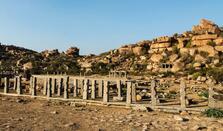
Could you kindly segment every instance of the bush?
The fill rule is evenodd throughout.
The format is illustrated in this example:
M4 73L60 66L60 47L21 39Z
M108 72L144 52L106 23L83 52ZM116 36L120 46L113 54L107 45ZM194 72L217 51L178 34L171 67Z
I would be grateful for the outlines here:
M208 75L212 77L213 77L213 80L214 78L217 82L222 83L223 81L223 68L211 68L213 69L209 69L207 72Z
M208 117L222 118L223 116L223 110L211 108L206 110L202 113Z
M197 95L201 97L208 98L209 96L209 92L207 91L202 91Z
M207 58L209 54L208 52L204 51L200 51L199 53L202 57Z
M188 48L190 48L192 45L191 41L188 41L185 47Z
M192 79L196 80L200 75L201 77L201 73L199 72L195 72L192 77Z
M210 41L206 44L212 46L216 46L216 43L214 41Z
M180 50L179 52L179 47L178 49L176 45L172 47L172 50L174 54L179 54Z

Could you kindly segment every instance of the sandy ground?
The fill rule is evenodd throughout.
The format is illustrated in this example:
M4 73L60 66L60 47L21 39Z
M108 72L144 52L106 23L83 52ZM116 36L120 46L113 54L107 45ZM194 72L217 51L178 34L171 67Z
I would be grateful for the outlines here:
M140 131L145 130L160 131L183 131L194 130L223 131L223 119L207 118L201 115L181 114L171 114L160 112L140 112L127 109L115 108L107 107L89 106L75 105L68 102L55 101L51 101L36 99L21 97L0 96L0 131L7 130L11 131L23 130L27 131L31 130L38 131L42 130L47 131L62 131L60 130L69 131L73 130L84 131Z

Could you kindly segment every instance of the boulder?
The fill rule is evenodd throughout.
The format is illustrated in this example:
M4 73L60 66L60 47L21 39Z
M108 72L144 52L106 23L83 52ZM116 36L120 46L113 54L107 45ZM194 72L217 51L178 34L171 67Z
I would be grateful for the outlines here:
M193 26L192 31L196 33L202 34L208 32L209 33L220 34L221 32L220 28L214 23L208 20L204 19L203 18L200 22L200 24L196 26Z
M122 47L118 49L118 52L121 54L129 54L133 53L132 49L133 48L129 46L127 47Z
M199 52L201 51L208 52L210 57L211 57L215 56L218 52L214 49L214 47L207 45L203 46L197 48Z
M136 46L138 47L134 47L132 50L135 55L142 55L146 52L143 51L143 47Z
M183 69L184 69L184 63L180 62L174 62L172 67L171 70L173 72L177 72Z
M192 40L214 40L218 38L218 35L216 34L206 34L202 35L197 35L192 37Z
M215 46L215 48L214 46L215 50L222 52L223 52L223 46Z
M179 56L176 54L174 54L170 56L169 59L170 62L174 62Z
M218 37L218 38L213 41L217 44L215 45L223 45L223 37Z
M167 36L162 36L164 37L160 37L156 38L156 42L160 43L169 42L170 42L172 38Z
M32 62L28 62L24 64L23 67L24 70L29 70L33 68L33 66Z
M212 41L210 40L193 40L192 42L192 46L202 46L206 45L210 42Z
M201 63L199 62L197 62L193 64L193 67L196 68L201 67Z
M180 53L183 54L189 54L189 48L180 48Z
M199 62L203 62L207 60L207 59L202 56L199 54L195 56L195 61Z
M154 62L159 62L162 58L163 60L163 56L160 54L153 54L150 59L150 60Z
M79 48L75 47L70 47L66 52L65 54L69 56L73 56L71 57L75 56L79 56Z

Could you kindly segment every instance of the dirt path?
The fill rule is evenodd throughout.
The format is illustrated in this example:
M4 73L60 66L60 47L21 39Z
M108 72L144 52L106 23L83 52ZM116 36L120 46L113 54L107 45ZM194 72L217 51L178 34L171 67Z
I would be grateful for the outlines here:
M170 114L159 112L140 112L124 109L115 108L107 107L85 106L76 105L71 107L70 103L66 103L58 101L50 101L33 99L29 98L13 97L0 96L0 130L32 130L37 131L42 130L51 131L59 131L63 130L67 131L71 130L92 131L133 131L152 130L156 131L158 130L165 131L172 130L170 131L181 130L194 130L199 129L204 130L223 131L223 119L216 119L193 115L188 115Z

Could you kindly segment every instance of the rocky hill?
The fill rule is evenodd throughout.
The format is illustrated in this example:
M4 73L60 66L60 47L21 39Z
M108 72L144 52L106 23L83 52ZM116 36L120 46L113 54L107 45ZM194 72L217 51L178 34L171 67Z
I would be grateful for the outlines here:
M172 36L163 36L152 40L148 40L140 41L134 44L126 45L119 48L102 54L98 56L88 56L79 60L86 64L86 68L95 69L95 66L102 66L101 70L102 72L108 70L114 69L115 70L124 70L128 71L133 74L140 75L157 74L162 73L167 74L172 74L191 75L194 77L203 76L207 75L207 70L222 67L223 51L223 33L222 28L210 21L203 18L198 25L193 26L191 31L187 31L181 34L177 34L177 33ZM100 71L96 70L92 70L91 72L95 73Z
M30 50L18 47L12 46L1 45L0 49L1 55L1 70L5 70L5 68L17 69L21 72L28 71L32 73L46 73L65 72L69 74L77 74L82 73L89 74L107 74L111 70L125 70L134 75L156 75L161 74L169 76L170 75L186 75L194 79L201 79L206 80L209 73L217 72L215 76L220 76L219 72L223 72L221 68L223 63L223 31L218 25L208 20L202 19L198 25L193 26L191 31L187 31L181 34L175 34L172 36L164 36L156 38L152 40L146 40L140 41L134 44L126 45L114 50L103 53L97 56L95 55L79 56L79 49L75 47L71 47L65 52L59 52L57 49L53 50L46 50L40 53Z

